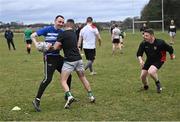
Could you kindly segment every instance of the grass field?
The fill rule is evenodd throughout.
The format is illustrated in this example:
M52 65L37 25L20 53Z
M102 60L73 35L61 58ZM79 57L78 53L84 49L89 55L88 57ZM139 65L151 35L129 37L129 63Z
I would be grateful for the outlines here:
M67 110L63 108L65 103L64 94L59 82L59 75L57 71L55 74L52 83L49 85L44 94L41 101L41 106L42 112L38 113L33 110L32 102L38 89L40 82L43 78L43 67L42 54L36 50L33 45L31 56L26 53L25 45L22 34L15 34L15 44L18 50L14 51L8 51L7 45L1 33L0 36L0 121L39 121L37 120L46 121L80 121L84 120L89 121L131 121L137 120L144 121L174 121L172 120L180 121L180 52L180 32L177 33L177 41L174 46L176 57L172 62L167 54L167 61L159 71L159 76L163 86L163 90L162 94L157 94L155 85L153 80L150 78L150 89L145 92L140 92L138 91L142 84L139 78L140 72L139 64L136 58L136 52L139 44L142 39L140 33L132 34L127 32L127 36L125 39L125 43L124 54L120 54L118 53L114 56L111 55L111 44L110 37L108 32L102 32L101 34L103 39L102 46L97 48L97 54L94 66L98 74L95 76L90 76L88 71L86 71L86 75L91 84L94 93L96 97L96 104L91 104L88 102L87 95L82 85L74 72L73 75L72 92L80 101L72 104L71 109ZM169 38L167 33L156 32L156 37L164 39L167 41ZM10 111L14 106L18 106L22 109L19 111ZM84 61L86 63L85 58Z

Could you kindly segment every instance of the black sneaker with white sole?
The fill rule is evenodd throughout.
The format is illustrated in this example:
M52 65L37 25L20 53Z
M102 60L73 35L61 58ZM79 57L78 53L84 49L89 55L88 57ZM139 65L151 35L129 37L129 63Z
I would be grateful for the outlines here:
M91 97L88 97L90 101L90 103L95 103L95 99L96 100L94 96L89 96Z
M73 103L75 99L74 98L73 96L69 96L64 107L65 109L69 109L71 104Z
M39 112L41 111L40 106L40 100L34 99L32 102L33 105L36 111Z
M157 92L157 93L161 93L162 91L161 83L158 81L156 82Z
M161 83L157 84L157 93L161 93L162 92L162 88L160 84Z

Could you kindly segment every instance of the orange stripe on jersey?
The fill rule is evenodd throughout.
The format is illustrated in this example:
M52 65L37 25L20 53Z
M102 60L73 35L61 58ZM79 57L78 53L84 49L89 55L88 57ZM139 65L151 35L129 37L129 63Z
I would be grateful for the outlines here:
M161 61L164 62L166 61L166 51L161 51L161 56L162 54Z

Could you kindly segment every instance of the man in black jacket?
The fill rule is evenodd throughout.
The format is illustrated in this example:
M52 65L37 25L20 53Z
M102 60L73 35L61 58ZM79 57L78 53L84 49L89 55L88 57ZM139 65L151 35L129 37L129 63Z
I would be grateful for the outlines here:
M5 39L6 38L8 46L8 49L11 50L11 44L13 48L15 50L16 50L13 40L14 35L12 31L8 28L6 28L6 30L4 34Z
M158 39L155 38L154 33L152 29L146 29L144 32L144 39L139 46L139 48L137 52L137 57L139 60L140 65L142 69L141 71L141 75L140 77L144 86L144 90L146 90L150 87L148 87L148 82L147 75L149 74L151 77L155 82L157 88L157 92L160 93L162 90L162 88L159 80L158 77L157 71L159 70L166 60L166 52L169 52L171 59L174 59L175 57L174 53L173 55L173 50L172 46L169 46L164 40ZM144 63L143 56L143 55L144 51L147 57L145 62Z

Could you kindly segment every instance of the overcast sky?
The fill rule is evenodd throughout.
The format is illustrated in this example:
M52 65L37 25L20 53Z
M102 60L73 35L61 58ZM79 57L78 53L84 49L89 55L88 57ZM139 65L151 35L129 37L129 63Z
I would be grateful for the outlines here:
M119 20L123 20L128 17L136 16L140 16L140 13L145 4L146 4L150 1L148 0L0 0L0 21L5 22L9 22L13 21L18 22L24 22L25 24L38 23L52 23L56 15L60 14L64 16L65 18L66 19L71 18L75 20L77 22L84 22L85 20L88 16L92 16L96 22L104 21Z

